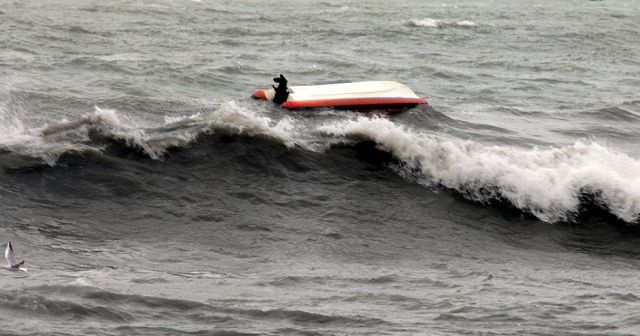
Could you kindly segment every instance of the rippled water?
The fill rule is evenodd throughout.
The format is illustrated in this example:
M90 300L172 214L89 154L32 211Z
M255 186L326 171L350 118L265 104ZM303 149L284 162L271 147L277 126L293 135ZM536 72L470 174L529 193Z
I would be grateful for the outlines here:
M271 335L633 335L639 332L640 283L638 277L640 194L640 61L640 4L633 1L396 1L338 2L206 1L0 1L0 241L12 241L19 259L26 259L27 272L3 272L0 293L0 323L7 334L108 335L162 334ZM270 86L273 75L284 73L292 85L371 80L399 80L429 100L429 104L393 116L330 110L289 111L247 98L254 89Z

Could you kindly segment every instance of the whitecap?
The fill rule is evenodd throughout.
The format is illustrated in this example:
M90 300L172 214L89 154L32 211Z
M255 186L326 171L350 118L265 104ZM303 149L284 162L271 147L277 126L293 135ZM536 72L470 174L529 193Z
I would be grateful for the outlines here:
M348 142L359 141L363 139L374 141L382 150L389 152L401 161L405 170L418 171L434 183L456 190L472 200L483 202L499 199L507 200L517 208L533 214L543 221L552 222L569 220L580 211L580 197L585 194L594 196L607 207L612 214L627 222L635 222L640 214L640 161L594 142L588 143L578 142L565 146L523 148L482 144L471 140L463 140L442 135L435 135L406 128L383 118L368 118L363 117L345 122L334 122L323 125L318 130L333 138Z
M406 22L406 25L413 27L435 28L458 27L463 27L461 28L470 27L474 27L478 25L475 22L468 20L452 21L454 20L444 20L428 18L423 19L412 19Z

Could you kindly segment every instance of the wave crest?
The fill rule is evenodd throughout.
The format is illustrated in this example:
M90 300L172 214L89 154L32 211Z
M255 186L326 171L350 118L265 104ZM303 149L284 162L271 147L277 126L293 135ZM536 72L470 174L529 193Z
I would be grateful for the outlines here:
M478 25L472 21L466 20L455 21L447 20L443 20L428 18L423 19L412 19L406 22L405 24L410 27L436 28L457 27L473 27Z
M197 113L192 115L180 117L165 117L164 123L153 124L149 121L138 119L119 113L115 110L94 107L94 111L71 121L64 119L60 122L48 124L42 127L29 129L18 123L4 123L5 135L0 137L0 152L30 158L35 158L50 166L55 166L62 155L70 152L103 151L111 142L115 141L131 149L138 150L153 160L162 160L168 149L179 147L184 147L196 140L200 135L213 133L255 136L261 136L288 146L295 146L303 137L293 136L301 132L295 130L296 126L292 119L285 117L279 120L272 119L238 105L234 102L227 102L208 114ZM7 125L12 125L10 130Z
M490 146L468 140L463 140L413 131L381 118L360 118L347 122L326 124L320 128L326 134L332 137L341 137L345 142L364 139L374 141L381 149L391 153L402 162L405 169L417 170L432 182L457 190L472 200L489 203L494 200L505 200L522 210L526 211L547 222L567 221L580 212L581 198L586 194L592 196L613 214L626 222L635 222L640 214L640 162L624 154L615 152L599 144L578 142L567 146L529 149L501 146Z
M411 178L417 175L420 183L438 185L455 190L469 199L483 203L506 202L547 222L572 221L581 213L585 202L596 205L628 223L636 222L640 216L640 161L596 143L577 142L567 146L523 148L505 145L490 145L446 135L414 130L383 117L356 116L351 114L330 121L304 118L294 114L281 114L277 111L240 106L234 102L227 102L209 113L201 113L180 117L169 117L155 124L120 114L113 110L96 107L94 111L72 121L63 121L35 129L25 129L14 123L12 131L0 137L0 152L3 167L10 167L12 155L36 158L49 165L55 165L64 153L92 151L109 154L115 142L116 153L122 144L126 152L137 151L151 159L162 160L169 149L189 146L204 134L239 135L263 139L289 148L296 147L312 151L326 151L336 145L373 141L379 149L394 156L400 164L400 175ZM15 164L20 168L30 163Z

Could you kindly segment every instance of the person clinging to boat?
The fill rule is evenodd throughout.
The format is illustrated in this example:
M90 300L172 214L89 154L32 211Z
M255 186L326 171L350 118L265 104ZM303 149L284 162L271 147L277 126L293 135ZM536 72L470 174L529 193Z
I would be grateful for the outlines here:
M270 101L285 109L290 110L325 108L369 112L397 113L422 104L427 104L426 99L418 96L404 84L394 81L369 81L338 83L315 85L299 85L288 87L288 81L282 74L272 80L279 86L272 85L272 89L261 89L254 91L251 97L255 99Z
M277 104L281 104L287 101L289 95L289 91L287 85L288 82L286 78L281 74L280 73L279 77L272 78L274 82L278 83L278 87L272 85L275 91L275 93L274 97L272 101Z

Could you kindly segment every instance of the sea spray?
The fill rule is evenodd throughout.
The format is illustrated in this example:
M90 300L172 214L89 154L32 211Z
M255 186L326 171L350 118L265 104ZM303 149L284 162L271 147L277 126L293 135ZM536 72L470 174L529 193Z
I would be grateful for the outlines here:
M236 134L253 135L263 135L277 139L288 146L294 146L296 142L295 134L299 134L296 129L296 125L292 118L286 116L278 120L269 117L259 113L258 111L242 107L234 102L228 102L221 105L220 107L208 115L207 121L212 129L221 128L228 132L234 130Z
M26 140L25 129L24 122L23 124L24 114L21 105L14 95L11 93L13 88L10 84L5 82L0 88L0 146L3 147L14 143L18 143Z
M541 148L519 148L508 146L492 146L469 140L464 140L409 129L384 118L371 118L361 117L353 120L329 123L318 128L328 136L342 138L344 142L367 140L374 141L380 148L393 154L406 168L419 170L426 177L443 186L457 190L473 200L487 202L496 199L505 199L521 210L530 212L543 221L552 222L569 220L580 211L580 197L585 194L596 196L610 212L626 222L636 221L640 212L640 162L625 154L616 152L596 143L577 142L569 146Z
M168 149L186 146L196 140L199 135L217 133L264 137L291 147L305 142L303 136L298 136L304 128L291 118L283 117L278 120L270 118L232 102L226 102L206 115L199 113L181 117L167 117L162 124L155 124L149 121L135 118L112 109L95 106L93 111L72 120L63 119L59 121L48 123L38 128L26 129L16 126L12 126L11 132L7 131L0 140L0 148L12 153L40 159L48 165L54 166L62 154L73 151L78 152L89 150L103 151L105 145L104 141L96 140L92 133L97 134L104 138L122 142L128 147L141 149L150 159L162 160ZM3 127L22 124L6 123Z
M544 221L553 222L570 220L580 212L581 198L585 195L592 196L615 216L629 223L637 221L640 211L640 161L596 143L577 142L571 145L539 148L522 148L505 145L498 146L410 129L383 117L348 116L331 122L316 124L290 116L271 117L260 111L228 102L205 115L198 113L182 117L166 118L163 124L154 125L122 115L114 110L96 107L94 111L72 121L64 121L21 133L25 141L10 144L3 143L3 149L23 155L41 158L46 164L55 165L61 155L69 151L103 150L104 142L93 142L88 135L92 130L107 138L123 141L129 147L142 149L151 159L161 160L169 148L184 147L196 140L202 134L230 134L263 138L288 147L296 147L312 151L327 151L335 144L374 141L381 149L394 155L405 169L419 172L426 180L458 191L470 199L480 202L504 200Z

